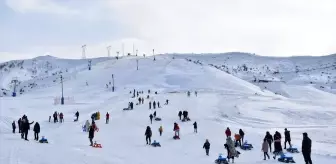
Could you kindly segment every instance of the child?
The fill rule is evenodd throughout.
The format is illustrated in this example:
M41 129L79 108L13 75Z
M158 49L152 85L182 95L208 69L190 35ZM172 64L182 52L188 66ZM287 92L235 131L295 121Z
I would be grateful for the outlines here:
M266 139L266 137L263 141L262 146L262 150L264 153L264 160L266 160L266 156L267 156L269 160L270 158L270 156L268 154L268 143Z
M210 143L209 142L207 138L203 146L203 147L206 151L206 155L209 156Z
M161 125L159 129L160 136L162 136L163 128Z

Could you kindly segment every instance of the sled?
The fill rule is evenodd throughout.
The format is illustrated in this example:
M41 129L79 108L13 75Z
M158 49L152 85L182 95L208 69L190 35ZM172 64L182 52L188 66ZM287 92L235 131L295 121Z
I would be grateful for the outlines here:
M102 148L101 144L98 144L95 142L92 147L97 148Z
M278 159L279 162L290 163L295 163L295 161L294 161L292 156L291 155L282 153Z
M174 136L173 139L178 140L181 138L178 136Z
M123 108L123 111L132 110L131 108Z
M157 121L161 121L162 119L158 117L157 117L153 120Z
M151 146L156 147L161 147L160 143L158 141L157 143L155 139L154 141L151 145Z
M242 144L241 149L246 150L251 150L253 148L252 144L248 144L248 143L246 140L243 145Z
M182 121L183 122L191 121L189 117L185 118L183 118Z
M222 157L222 154L220 154L218 158L218 159L215 160L215 163L218 164L229 164L226 158Z
M299 153L298 149L294 147L291 147L287 149L286 148L287 152L294 153Z
M43 135L41 140L39 140L39 143L48 143L48 141Z

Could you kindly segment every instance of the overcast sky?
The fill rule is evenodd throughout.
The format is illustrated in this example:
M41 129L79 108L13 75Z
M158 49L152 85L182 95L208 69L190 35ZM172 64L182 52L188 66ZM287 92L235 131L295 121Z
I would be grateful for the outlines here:
M198 53L212 53L238 51L243 52L249 52L267 56L281 56L310 55L315 56L336 53L336 0L0 0L0 61L27 58L49 54L54 56L68 58L81 58L81 45L87 44L86 56L90 57L107 56L107 46L112 45L111 54L115 55L117 51L121 51L122 43L125 43L125 52L132 52L132 43L139 50L139 54L151 54L153 47L157 53L170 53L174 52L185 53L191 52Z

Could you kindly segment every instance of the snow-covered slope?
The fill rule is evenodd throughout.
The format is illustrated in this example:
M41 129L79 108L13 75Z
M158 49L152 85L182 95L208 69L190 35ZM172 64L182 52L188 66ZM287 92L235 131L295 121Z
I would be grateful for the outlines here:
M335 139L336 121L336 95L322 92L301 99L302 95L309 95L306 90L314 90L308 87L304 90L289 88L282 89L292 97L285 97L275 94L234 76L207 65L199 65L167 55L156 57L156 62L149 58L136 58L132 57L119 60L110 59L97 62L90 71L86 69L62 75L67 79L64 83L64 95L74 97L74 101L66 101L64 106L54 106L54 97L61 96L61 86L58 81L52 82L36 78L36 82L46 85L53 84L45 88L37 88L18 97L0 97L0 163L30 163L34 164L85 163L93 163L98 164L109 163L122 164L127 163L152 164L191 163L196 164L213 163L219 153L227 154L224 148L226 127L230 127L233 134L238 132L241 127L246 133L245 139L254 145L254 149L250 151L238 150L243 154L234 162L243 164L276 163L273 159L266 161L262 161L261 143L266 131L273 133L277 130L283 134L283 130L286 126L291 132L292 143L300 149L302 136L302 132L307 132L313 142L312 155L314 163L319 164L333 163L336 159ZM32 131L29 132L29 142L20 139L19 134L11 134L11 122L19 119L25 113L31 121L38 121L41 126L40 136L46 136L50 144L41 144L34 141ZM82 132L82 126L86 120L90 120L91 113L100 111L102 119L96 122L100 130L95 135L94 140L103 145L102 150L89 147L88 133ZM145 103L140 105L134 105L134 111L122 111L130 101L136 103L137 98L132 98L130 92L134 89L144 91ZM144 133L146 126L151 126L153 133L152 139L160 142L163 147L157 148L146 146ZM157 115L163 119L159 122L155 121L151 125L148 116L155 110L148 110L148 102L160 101L162 108L156 109ZM65 123L49 123L48 118L54 111L63 112L65 116ZM177 115L179 110L188 110L192 122L180 122ZM173 122L179 123L181 130L181 140L173 140ZM206 156L202 147L205 139L209 139L211 144L210 157ZM72 122L75 111L80 111L80 122ZM293 154L297 163L303 163L302 154ZM198 134L193 133L193 121L198 121ZM104 114L110 112L110 123L105 125ZM186 91L198 91L197 97L193 94L188 98ZM161 124L164 130L163 136L159 136L158 129ZM115 92L111 92L112 80L112 73L114 78ZM148 89L151 89L150 99L146 99ZM166 99L170 100L168 105L163 105ZM135 68L138 59L139 71Z

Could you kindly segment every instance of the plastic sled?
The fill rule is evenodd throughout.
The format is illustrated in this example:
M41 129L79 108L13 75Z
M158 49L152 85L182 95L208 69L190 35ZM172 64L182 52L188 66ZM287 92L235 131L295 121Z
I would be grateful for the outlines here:
M38 141L41 143L48 143L48 141L43 135L41 140Z
M295 161L294 161L292 156L291 155L282 153L278 159L279 162L291 163L295 163Z
M156 147L161 147L160 143L155 141L154 139L154 141L151 145L151 146Z
M181 138L178 136L174 136L173 139L178 140Z
M287 152L294 153L299 153L298 149L294 147L291 147L287 149L286 148Z
M218 158L218 159L215 160L215 163L218 164L229 164L226 158L223 157L221 153Z
M153 120L157 121L161 121L162 119L158 117L157 117Z
M251 150L253 148L252 144L248 144L246 141L241 147L241 149L246 150Z
M102 148L101 144L94 143L93 146L95 148Z

